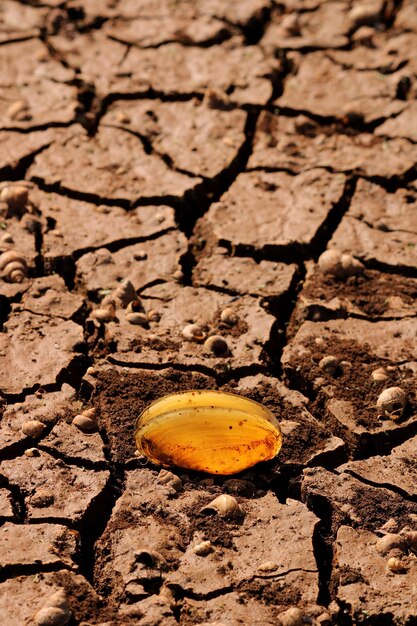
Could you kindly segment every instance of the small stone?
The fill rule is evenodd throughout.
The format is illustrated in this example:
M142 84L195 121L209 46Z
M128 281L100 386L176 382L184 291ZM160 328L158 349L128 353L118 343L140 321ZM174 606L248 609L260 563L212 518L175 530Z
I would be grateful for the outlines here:
M278 618L280 626L304 626L304 614L302 610L296 607L292 607L279 614Z
M382 533L386 534L387 533L396 533L397 530L398 532L398 524L394 518L391 518L381 526L378 530Z
M377 551L381 554L386 554L392 550L395 549L405 550L406 544L404 537L398 534L394 533L387 533L382 537L378 539L375 545Z
M278 567L277 563L270 561L268 561L263 563L258 566L257 570L261 572L270 572L275 571Z
M37 626L65 626L70 621L71 617L71 612L62 608L49 606L41 609L35 614L34 619Z
M97 426L96 421L82 414L75 416L71 423L83 432L91 432L96 430Z
M45 508L53 504L54 500L54 495L47 489L43 488L35 489L35 493L31 496L30 500L30 504L34 507L39 508Z
M40 451L36 448L32 447L25 450L24 454L28 457L39 457L40 455Z
M204 351L207 353L212 353L218 357L227 355L229 353L229 349L227 341L223 337L219 335L213 335L208 337L204 344Z
M319 367L324 371L331 376L334 376L336 372L339 365L339 360L335 357L331 355L322 358L319 363Z
M97 412L95 408L93 407L91 408L89 408L82 411L82 415L91 419L95 419L96 417Z
M324 612L316 618L317 625L320 626L331 626L333 622L330 614L326 612Z
M46 427L43 423L38 420L28 420L23 424L22 428L22 432L29 437L36 438L40 437L43 433Z
M207 556L213 550L212 543L209 541L204 541L194 546L193 551L196 555L201 556Z

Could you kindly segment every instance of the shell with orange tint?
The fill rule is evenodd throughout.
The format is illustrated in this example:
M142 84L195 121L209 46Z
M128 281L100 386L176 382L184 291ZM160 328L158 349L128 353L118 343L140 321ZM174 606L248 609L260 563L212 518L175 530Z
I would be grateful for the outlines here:
M174 466L213 474L230 475L244 470L262 461L270 460L278 454L282 444L282 436L278 422L270 411L255 401L230 393L202 390L194 390L166 396L149 405L140 415L136 424L135 439L138 450L154 463L166 467Z

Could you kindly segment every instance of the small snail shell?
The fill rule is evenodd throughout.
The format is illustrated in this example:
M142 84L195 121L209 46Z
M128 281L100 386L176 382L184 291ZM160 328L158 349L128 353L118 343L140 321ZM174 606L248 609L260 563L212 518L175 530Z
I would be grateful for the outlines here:
M233 309L229 307L227 307L221 312L220 317L221 321L225 324L232 326L236 324L238 320L238 317Z
M385 369L383 368L377 368L376 370L372 371L371 376L374 381L379 382L384 382L388 380L389 379L389 375Z
M161 316L159 312L155 310L150 310L149 312L148 310L147 317L148 321L154 322L158 322L160 320Z
M187 341L202 342L206 338L206 334L198 324L187 324L182 331L182 335Z
M58 607L52 607L48 606L40 609L35 615L34 618L36 626L66 626L71 618L71 612Z
M344 277L344 272L341 261L341 253L337 250L327 250L321 254L318 260L318 266L320 270L324 274L330 274L339 277Z
M196 555L201 556L207 556L213 549L212 544L211 542L207 540L200 543L194 546L193 551Z
M227 494L222 494L214 499L214 500L200 510L203 513L209 513L213 512L217 513L222 516L224 516L235 513L243 514L243 510L240 506L237 501L234 497Z
M337 250L327 250L318 258L318 266L321 272L325 274L329 274L339 278L343 278L361 273L364 269L363 264L352 256L347 254L343 254Z
M324 371L331 376L333 376L336 372L339 365L339 359L331 355L322 358L319 363L319 367Z
M404 391L399 387L391 387L384 390L379 396L377 402L377 408L392 419L395 420L399 419L403 414L407 401L407 397Z
M130 324L143 326L147 326L149 321L146 314L142 312L130 312L132 313L127 313L125 317L126 319Z
M208 390L193 390L186 392L168 395L154 402L141 413L136 424L135 439L138 450L154 463L167 467L174 466L222 475L234 474L250 467L261 461L270 460L277 455L281 447L282 437L278 422L269 410L256 402L234 394Z
M182 482L180 478L168 470L162 469L159 474L157 480L159 484L167 485L177 491L180 491L182 488Z
M91 313L91 317L95 318L97 321L104 322L109 322L113 320L116 316L116 311L115 306L113 302L108 302L106 305L96 309Z
M22 431L25 435L33 438L37 438L41 436L46 428L45 424L37 420L29 420L24 423L22 427Z
M222 336L218 335L213 335L208 337L204 344L204 352L208 353L212 353L218 357L223 356L227 356L229 352L229 347L227 342Z
M136 299L130 301L127 306L126 309L126 314L135 313L140 313L138 312L144 313L144 308L141 301L140 300L136 298Z
M71 423L83 432L91 432L97 429L97 424L95 420L88 417L84 415L80 414L80 415L75 416Z
M300 609L296 607L292 607L279 614L278 619L278 624L281 626L305 626L304 618L305 616L304 612Z
M14 242L14 240L11 234L6 232L6 233L3 234L1 238L1 242L5 244L13 244Z
M345 276L352 276L363 272L364 268L363 264L352 256L344 253L341 257L341 263L343 271Z
M40 451L36 448L29 448L25 450L24 454L28 457L39 457L40 455Z
M20 254L13 250L9 250L0 254L0 270L2 273L3 278L9 282L16 283L20 283L27 277L28 273L27 262Z
M392 557L388 559L387 564L388 568L392 571L394 572L398 572L404 569L404 565L401 559L394 557Z
M1 201L5 202L11 211L20 211L25 208L28 200L28 189L26 186L15 184L11 184L6 186L1 190L0 197Z

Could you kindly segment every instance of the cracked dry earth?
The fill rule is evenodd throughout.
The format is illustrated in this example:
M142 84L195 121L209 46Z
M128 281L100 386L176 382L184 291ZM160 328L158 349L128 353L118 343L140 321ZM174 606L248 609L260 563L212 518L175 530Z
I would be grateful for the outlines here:
M0 399L0 622L9 626L35 625L258 626L407 625L417 624L417 252L417 5L415 0L118 0L2 0L0 7L0 324ZM174 469L168 474L134 453L134 421L146 404L163 395L193 388L230 390L261 402L278 417L285 437L279 457L236 476L221 478ZM352 256L363 264L356 275L324 273L317 261L326 249ZM408 401L399 420L381 416L376 404L381 391L394 386L403 388ZM192 322L206 335L222 335L228 350L211 352L181 333ZM223 492L237 498L242 513L223 517L201 509Z

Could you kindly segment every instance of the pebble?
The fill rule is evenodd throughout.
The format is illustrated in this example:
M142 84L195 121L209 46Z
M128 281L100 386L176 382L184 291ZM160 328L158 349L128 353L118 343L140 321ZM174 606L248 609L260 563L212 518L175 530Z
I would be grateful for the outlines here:
M97 414L96 408L92 407L93 408L89 408L82 411L82 415L91 419L95 419Z
M11 209L22 209L25 207L28 200L28 187L21 185L12 185L6 186L2 189L0 196L1 201L5 202Z
M382 537L378 539L375 546L377 551L381 554L385 554L394 549L405 550L405 539L401 535L394 533L387 533Z
M47 489L43 488L35 489L35 493L30 497L30 502L33 507L38 508L45 508L53 504L54 500L54 495Z
M97 426L96 421L82 414L76 415L72 421L73 425L83 432L90 432L96 430Z
M44 431L46 426L38 420L29 420L24 423L22 427L22 431L24 434L33 438L37 438L41 436Z
M274 571L278 569L278 565L274 562L270 561L268 561L263 563L258 566L257 570L263 572L269 572Z

